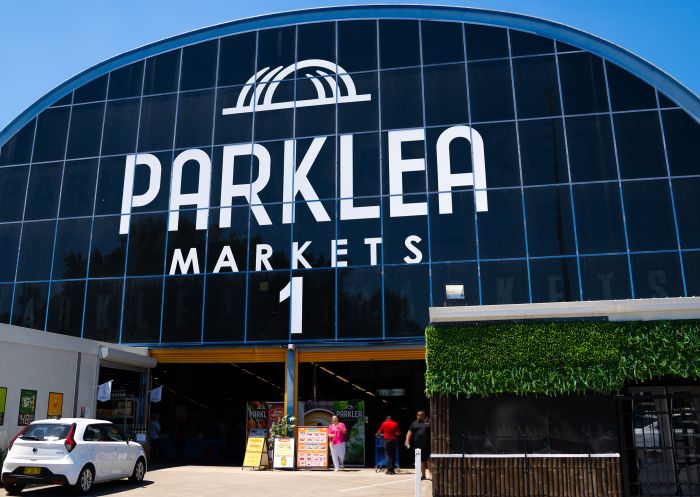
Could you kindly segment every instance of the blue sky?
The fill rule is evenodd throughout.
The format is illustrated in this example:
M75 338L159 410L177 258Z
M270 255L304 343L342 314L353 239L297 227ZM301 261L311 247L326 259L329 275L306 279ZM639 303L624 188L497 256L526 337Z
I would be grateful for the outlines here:
M41 96L74 75L112 56L167 37L210 25L261 14L320 6L379 2L328 0L261 0L245 2L228 0L63 0L59 2L47 0L2 0L0 12L0 129ZM700 38L697 34L697 26L700 19L700 2L693 0L517 0L430 1L419 2L486 8L520 13L548 19L570 25L614 42L641 56L672 75L696 93L700 95L700 66L698 62Z

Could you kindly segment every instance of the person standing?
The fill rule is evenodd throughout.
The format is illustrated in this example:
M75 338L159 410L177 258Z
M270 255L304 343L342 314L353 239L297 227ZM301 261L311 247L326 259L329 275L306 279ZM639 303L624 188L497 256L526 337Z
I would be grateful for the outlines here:
M328 428L328 433L330 450L334 467L334 471L338 471L343 468L345 453L345 439L347 432L346 426L342 423L339 422L338 417L334 415Z
M151 451L149 459L149 465L156 461L160 459L160 437L161 427L158 415L154 415L150 421L148 427L148 434L150 439L151 447Z
M396 452L397 440L400 435L400 429L398 424L392 420L391 416L386 416L385 421L380 426L375 436L383 435L384 449L387 465L387 474L395 474L395 465L394 456Z
M405 439L405 446L408 450L413 444L414 449L421 449L421 479L426 479L426 469L431 472L430 449L430 425L424 410L419 410L416 415L416 419L411 425Z

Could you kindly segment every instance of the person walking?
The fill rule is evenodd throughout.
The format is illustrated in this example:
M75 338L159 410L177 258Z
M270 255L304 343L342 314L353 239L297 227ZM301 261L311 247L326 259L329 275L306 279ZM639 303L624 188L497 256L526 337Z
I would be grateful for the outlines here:
M395 475L395 465L394 456L396 452L397 440L400 435L400 429L398 424L388 415L380 426L375 436L383 435L384 450L387 466L386 474Z
M416 415L416 420L412 422L405 439L405 448L410 449L412 444L415 449L421 449L421 480L426 479L426 467L432 474L430 456L430 425L424 410L419 410Z
M330 450L334 467L334 471L338 471L343 468L345 453L345 438L347 433L347 429L344 423L340 423L337 416L333 415L328 429L328 433Z

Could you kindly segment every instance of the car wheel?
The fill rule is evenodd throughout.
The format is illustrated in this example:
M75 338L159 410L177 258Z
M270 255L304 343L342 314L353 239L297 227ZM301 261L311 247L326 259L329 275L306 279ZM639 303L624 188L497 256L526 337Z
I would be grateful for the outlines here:
M94 482L94 469L90 465L86 465L81 471L77 481L73 488L76 494L81 495L85 495L89 493L93 486Z
M146 471L146 467L145 462L143 458L139 458L136 463L132 474L129 478L130 481L134 483L141 483L144 479Z
M6 483L4 485L6 492L7 495L11 496L15 496L20 495L20 494L23 490L25 486L24 484L18 483Z

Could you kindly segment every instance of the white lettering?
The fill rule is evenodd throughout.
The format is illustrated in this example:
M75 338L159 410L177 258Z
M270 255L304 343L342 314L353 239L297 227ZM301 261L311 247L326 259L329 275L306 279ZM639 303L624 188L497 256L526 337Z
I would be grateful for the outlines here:
M340 220L346 220L380 218L380 210L379 206L366 206L358 207L354 206L354 198L353 172L354 166L353 139L353 135L342 135L340 138L340 196L342 197L340 201Z
M211 162L209 157L204 151L197 149L190 149L179 154L175 159L173 165L172 191L170 197L170 207L168 231L178 231L179 210L182 205L196 205L198 209L196 216L196 230L203 230L207 228L209 211L211 172ZM184 166L189 160L197 163L199 170L198 185L196 193L182 193L182 179Z
M173 256L169 273L171 275L177 274L179 268L180 274L187 274L192 266L193 274L199 274L200 270L196 248L190 248L186 260L184 258L180 248L174 250Z
M331 240L331 255L332 259L331 263L331 267L347 267L347 261L342 260L338 260L338 256L346 256L348 252L346 248L337 248L343 246L347 246L349 240L345 239L339 239L337 240Z
M224 268L229 268L233 272L238 272L239 270L230 246L226 244L223 248L220 254L214 269L213 273L218 273Z
M272 267L269 261L272 255L273 251L271 246L267 244L256 244L256 254L255 271L261 271L263 265L267 271L272 270Z
M242 145L232 145L224 147L223 156L221 190L219 227L226 228L231 227L231 203L233 197L239 196L244 198L252 205L251 209L259 225L271 225L272 223L258 194L265 188L270 179L271 159L268 150L261 145L257 144L248 145L243 143ZM251 154L258 159L258 177L251 183L233 184L234 170L234 161L237 156L250 156Z
M308 262L303 255L304 250L311 244L311 241L307 241L299 248L299 242L293 242L292 257L292 269L298 269L298 263L301 262L302 266L307 269L311 269L311 265Z
M377 246L382 243L382 237L375 237L373 238L364 238L364 245L369 245L370 249L370 265L373 266L377 265Z
M284 150L284 163L283 204L282 223L287 224L294 222L294 214L291 202L295 201L298 192L307 202L308 206L317 222L330 222L330 218L321 202L313 202L320 200L309 181L307 176L327 137L313 139L298 169L294 169L295 160L294 155L295 150L294 141L290 140L285 141Z
M403 195L403 173L425 170L425 159L402 159L402 143L412 141L425 141L425 132L423 128L413 129L388 132L389 177L390 199L390 217L423 216L427 215L427 202L405 203Z
M414 264L418 263L422 261L422 253L417 246L422 240L419 236L415 235L409 235L405 240L405 247L414 255L411 257L407 256L402 259L409 264Z
M123 191L119 234L126 234L129 232L130 218L131 208L144 206L153 201L156 197L160 189L161 173L162 168L160 162L157 157L151 154L131 154L126 156L125 173ZM137 165L145 165L150 169L148 189L142 194L133 196L135 170Z

